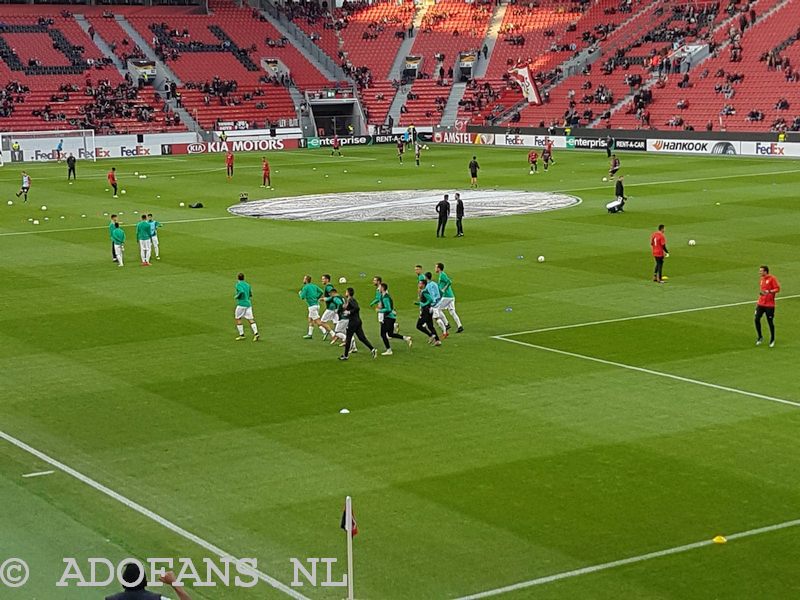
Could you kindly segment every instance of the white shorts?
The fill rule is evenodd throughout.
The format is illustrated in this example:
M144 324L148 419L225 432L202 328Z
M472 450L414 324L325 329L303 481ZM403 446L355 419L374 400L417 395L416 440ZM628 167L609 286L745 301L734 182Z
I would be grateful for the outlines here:
M124 250L124 246L122 245L114 244L114 248L116 256L117 255L122 254Z
M347 328L349 323L349 319L342 319L337 321L335 327L335 333L339 333L346 334Z
M432 316L434 319L438 319L442 317L441 309L439 305L435 306L431 306L431 312Z
M315 320L320 318L319 311L319 307L318 305L308 306L308 318L311 319Z
M235 319L246 319L251 321L254 320L253 314L252 307L238 306L237 304L235 311Z
M440 311L444 311L446 309L451 310L455 310L455 298L442 297L439 303L438 308Z
M158 239L157 235L153 235L151 239L152 243L156 246L158 245Z
M139 240L139 243L140 249L145 250L150 250L151 248L151 241L152 240L149 239L145 240Z
M333 310L326 309L323 313L321 320L323 322L330 322L337 323L339 320L338 313Z
M378 321L379 323L383 323L384 321L384 317L385 313L379 312L377 314Z

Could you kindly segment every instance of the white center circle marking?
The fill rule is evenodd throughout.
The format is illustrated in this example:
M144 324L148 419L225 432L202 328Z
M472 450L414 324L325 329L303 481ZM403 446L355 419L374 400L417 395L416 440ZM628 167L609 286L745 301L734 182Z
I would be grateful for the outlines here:
M399 221L426 220L436 217L435 207L445 193L449 194L451 209L451 218L455 218L455 206L454 193L450 190L389 190L391 191L357 192L307 195L250 201L231 206L227 209L234 215L269 219L323 221ZM580 204L581 198L557 192L506 190L470 190L461 193L466 218L507 216L556 210Z

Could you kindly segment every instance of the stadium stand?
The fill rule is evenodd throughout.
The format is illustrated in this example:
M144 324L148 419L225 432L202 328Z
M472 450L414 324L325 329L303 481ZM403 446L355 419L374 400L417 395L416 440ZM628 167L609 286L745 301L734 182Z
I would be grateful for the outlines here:
M410 0L383 0L370 4L363 2L350 2L331 13L322 9L317 4L288 4L282 7L285 14L299 27L304 30L315 43L351 77L355 80L370 123L381 124L385 121L396 90L389 80L390 72L397 54L412 24L416 9Z
M646 2L642 0L539 0L526 4L508 4L483 78L470 82L458 107L457 119L488 124L504 113L504 124L519 126L592 125L605 127L764 130L800 129L800 72L800 0L760 0L719 3L714 0ZM93 126L99 133L180 130L185 129L151 87L140 90L120 73L92 39L103 40L122 62L144 53L114 16L124 17L177 75L183 85L172 92L203 127L210 130L220 121L242 121L262 127L298 118L290 87L311 91L335 85L260 13L227 0L209 0L210 15L197 6L0 5L0 77L8 84L0 95L0 127L7 129L44 129ZM446 0L419 8L410 0L380 0L374 3L352 2L330 12L313 3L290 5L281 9L355 81L370 124L384 123L397 92L405 96L398 125L438 125L458 74L456 61L461 51L481 52L495 6L489 3ZM530 62L547 102L541 106L522 106L518 113L508 111L522 100L518 87L508 82L508 68ZM391 81L389 74L418 9L423 12L409 54L422 57L419 78L410 82ZM598 58L582 72L563 77L564 62L589 48ZM712 56L696 64L683 57L679 48L691 43L710 44ZM82 13L91 27L88 35L69 11Z
M132 80L126 80L75 20L72 14L65 10L59 13L51 7L47 13L42 7L25 7L13 6L0 10L0 53L4 57L0 64L0 77L5 83L0 104L0 127L9 130L37 130L83 128L93 128L99 133L135 133L147 131L185 130L185 126L171 112L166 112L164 103L158 96L148 100L149 91L140 92Z
M642 90L645 104L649 99L650 91L643 90L650 78L651 61L668 59L677 68L687 68L685 63L672 55L672 48L683 44L710 39L713 29L718 23L718 4L710 1L689 4L653 3L645 6L618 25L609 28L602 42L598 44L599 59L581 73L565 78L545 94L549 101L543 106L527 106L520 111L519 124L525 126L558 125L587 126L600 119L604 126L608 126L612 108L617 102ZM595 26L586 31L598 31Z
M689 73L689 86L678 87L682 78L664 75L659 86L653 88L653 99L644 112L637 111L636 106L629 104L612 119L615 127L652 127L662 129L723 129L749 131L800 129L800 76L796 69L800 55L800 2L788 3L766 17L761 17L779 3L774 0L761 0L752 6L753 14L748 10L737 12L726 26L715 35L715 41L724 45L709 59L693 67Z

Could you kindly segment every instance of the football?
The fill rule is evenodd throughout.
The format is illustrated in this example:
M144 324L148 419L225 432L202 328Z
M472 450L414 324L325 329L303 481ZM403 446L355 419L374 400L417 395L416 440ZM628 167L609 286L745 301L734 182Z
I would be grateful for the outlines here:
M608 181L607 177L603 177L602 180L603 182L607 182Z
M338 281L339 281L340 284L344 284L348 282L347 281L345 277L340 277Z
M545 257L540 255L537 260L541 263L545 261Z
M696 241L694 239L690 239L688 242L689 247L690 246L694 246L696 245Z

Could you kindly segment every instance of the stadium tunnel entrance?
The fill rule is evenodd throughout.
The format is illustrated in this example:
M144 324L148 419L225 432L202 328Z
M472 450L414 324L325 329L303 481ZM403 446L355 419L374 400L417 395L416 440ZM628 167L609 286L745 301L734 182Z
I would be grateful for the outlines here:
M405 221L428 220L437 216L434 209L445 193L449 194L451 205L451 218L455 217L454 190L435 189L431 190L397 190L306 195L249 201L230 206L227 211L237 216L284 220L315 221ZM582 199L576 196L556 192L509 190L472 190L460 191L467 218L508 216L543 212L567 208L581 203Z

